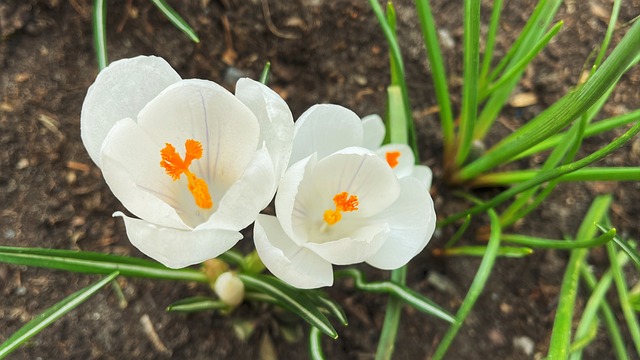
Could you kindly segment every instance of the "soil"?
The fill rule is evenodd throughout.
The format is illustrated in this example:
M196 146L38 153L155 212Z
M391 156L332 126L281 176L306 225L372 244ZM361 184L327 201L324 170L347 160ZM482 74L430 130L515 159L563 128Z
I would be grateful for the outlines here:
M114 198L81 143L79 131L80 109L87 89L98 74L93 50L90 1L10 0L0 2L0 201L0 243L4 245L86 250L143 257L126 239L123 222L110 216L123 206ZM165 19L150 1L107 2L107 33L110 60L150 53L166 58L183 77L208 78L231 88L239 76L257 77L266 61L272 61L271 86L288 101L295 118L314 103L338 103L362 115L385 112L385 88L389 80L387 45L367 2L310 0L284 1L169 1L202 37L199 45L191 42ZM182 298L210 293L204 285L139 279L119 279L128 305L122 309L114 290L107 288L42 332L10 357L18 359L233 359L268 358L273 352L281 359L305 358L307 325L271 307L244 303L231 317L209 312L184 315L164 312L165 306ZM499 259L486 288L448 353L448 359L526 359L546 355L567 253L541 250L524 259ZM506 107L486 142L491 145L558 99L579 80L584 62L603 37L612 0L567 1L556 18L566 21L563 30L527 71L516 92L528 94L535 100L528 107ZM451 195L451 190L442 181L441 142L431 79L415 13L410 1L397 1L398 31L405 60L423 162L434 169L435 183L432 191L440 219L467 205ZM624 235L639 238L640 183L597 182L561 185L549 200L512 230L519 233L555 238L574 235L594 196L613 193L612 220ZM73 292L97 280L95 276L0 264L0 342L36 315ZM350 323L348 327L336 326L341 338L322 342L328 359L373 359L384 314L385 296L357 292L349 282L339 282L327 291L345 307ZM447 227L438 232L426 250L410 263L408 285L455 313L480 263L476 257L433 257L430 250L443 246L456 227ZM438 21L455 108L460 107L462 30L461 1L430 1ZM443 322L410 309L404 309L395 359L428 359L448 326ZM640 107L640 68L627 72L599 118L621 114ZM534 7L534 1L506 1L496 52L503 55ZM602 167L640 164L640 139L634 141L601 162ZM614 357L604 330L600 329L596 340L583 354L588 360ZM624 24L638 15L640 0L624 1L614 42L625 32ZM588 138L580 157L610 142L612 134ZM596 248L589 258L599 272L607 267L606 253ZM369 279L385 279L389 274L361 265ZM520 168L539 164L545 157L537 156L517 164ZM243 325L255 328L243 339L234 332ZM487 24L492 2L483 1L483 23ZM477 244L474 230L461 240L466 244ZM239 248L251 249L250 230ZM488 222L480 216L473 225L479 229ZM475 192L482 197L496 193L491 189ZM581 292L578 313L586 300ZM630 355L635 352L627 339Z

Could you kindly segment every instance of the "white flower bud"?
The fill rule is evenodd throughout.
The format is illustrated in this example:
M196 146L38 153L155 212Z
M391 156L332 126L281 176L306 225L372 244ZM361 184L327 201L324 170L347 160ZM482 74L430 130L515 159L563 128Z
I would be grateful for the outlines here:
M216 279L214 286L214 291L223 302L232 307L239 305L243 301L244 295L244 285L240 279L233 272L225 272Z

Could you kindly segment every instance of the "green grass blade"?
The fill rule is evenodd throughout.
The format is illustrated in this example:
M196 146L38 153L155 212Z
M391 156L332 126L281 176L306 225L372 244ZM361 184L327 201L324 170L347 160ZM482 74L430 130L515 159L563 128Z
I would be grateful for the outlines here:
M464 18L463 59L464 63L463 72L463 81L461 113L455 162L456 166L460 167L464 164L470 152L473 139L474 128L477 120L478 100L479 59L480 17L480 0L464 0Z
M405 113L404 102L401 89L399 86L392 85L392 86L387 87L388 109L388 130L390 142L397 144L408 144L408 134L404 115Z
M169 305L166 309L167 312L198 312L210 310L228 309L229 305L225 304L224 302L207 297L203 296L199 296L195 297L192 297L180 300Z
M556 133L577 118L586 111L603 96L612 85L616 83L625 71L640 59L640 47L637 40L640 36L640 21L636 21L631 28L598 70L582 85L562 98L546 110L497 144L482 157L460 170L455 179L459 182L467 181L505 162L523 151Z
M594 64L595 68L599 66L604 58L609 44L614 31L616 27L621 4L621 0L614 0L614 2L606 33L603 40L601 44L600 50Z
M93 29L94 47L99 70L103 69L108 65L108 61L106 37L106 0L94 0L92 21Z
M486 252L486 246L460 246L439 250L434 250L434 254L438 256L483 256ZM502 246L498 248L497 256L519 258L530 255L534 252L531 248L523 247L516 247Z
M577 240L573 241L545 239L516 234L502 234L502 241L534 248L571 250L581 248L591 248L605 244L613 239L616 234L616 230L613 228L601 235L587 240Z
M348 322L346 314L341 306L335 301L333 299L327 298L325 294L321 292L314 292L308 291L308 299L318 307L322 309L333 316L340 321L342 325L347 326Z
M310 358L313 360L322 360L326 359L322 350L321 341L322 337L322 333L315 327L311 327L309 338L309 346Z
M575 304L577 296L580 274L580 269L584 264L588 249L574 249L571 254L562 283L552 331L548 355L548 359L566 359L569 355L570 351L573 317ZM605 217L612 200L611 196L599 196L593 202L581 225L575 238L578 239L587 239L595 236L597 229L594 224Z
M81 304L88 299L98 291L108 284L118 276L118 272L114 272L96 283L72 294L48 309L30 321L6 340L0 347L0 359L5 357L24 343L61 317Z
M334 339L339 336L327 318L318 310L316 306L312 303L301 293L303 290L296 289L273 277L259 274L238 274L239 278L241 279L248 290L264 293L272 297L277 300L280 306L296 314L313 326L317 328L325 334Z
M640 109L637 109L631 112L607 119L603 120L587 125L584 132L584 137L588 137L600 134L631 123L640 119ZM559 133L548 138L529 149L524 151L512 160L516 160L536 154L554 147L561 143L562 139L567 133Z
M493 0L492 11L489 27L487 34L485 49L480 74L480 78L481 84L486 84L488 81L487 77L493 57L493 52L497 33L499 25L500 16L502 10L503 0Z
M640 167L587 167L562 176L557 179L560 182L574 182L597 181L640 181ZM500 172L483 175L470 183L470 187L492 187L510 185L527 181L535 177L539 172L539 170L518 170L520 171Z
M209 282L204 273L193 269L169 269L158 263L151 261L137 258L100 253L52 249L10 247L0 246L0 262L62 270L93 274L110 274L115 271L119 271L121 276L151 278L169 280L176 280Z
M172 8L163 0L150 0L165 16L173 25L187 35L193 42L197 43L201 42L197 34L185 20Z
M429 4L429 0L416 0L416 8L419 18L428 59L432 69L432 76L436 97L440 111L439 110L444 146L444 152L445 156L450 156L454 143L454 122L446 72L442 55L438 41L437 32L437 28Z
M269 82L270 72L271 64L270 62L266 62L266 63L264 66L259 79L259 82L265 85Z
M448 240L444 247L444 249L450 248L451 247L456 244L466 231L471 221L472 216L468 215L465 219L463 223L453 236Z
M432 359L438 360L443 358L456 335L462 325L472 309L476 301L482 292L489 277L496 259L498 250L500 246L501 230L498 216L493 209L488 209L491 225L491 230L486 252L483 258L469 290L456 315L457 321L450 326L434 353Z
M375 360L391 360L395 348L395 344L401 316L402 306L403 305L400 299L395 297L390 297L388 300L381 332L376 351ZM391 280L404 285L406 281L406 266L391 271Z
M640 354L640 325L638 321L637 315L631 306L629 300L629 294L626 282L621 264L618 261L616 254L616 246L612 243L607 243L607 250L611 266L611 270L616 287L621 308L626 321L628 330L630 334L636 350L637 354Z
M557 168L542 172L530 180L520 183L501 193L485 203L477 205L470 209L451 216L437 223L437 226L443 226L454 222L471 214L471 215L480 213L498 205L520 193L545 182L550 181L564 175L578 170L604 158L607 155L621 147L634 137L640 130L640 121L621 136L599 150L581 159L569 164L561 166Z

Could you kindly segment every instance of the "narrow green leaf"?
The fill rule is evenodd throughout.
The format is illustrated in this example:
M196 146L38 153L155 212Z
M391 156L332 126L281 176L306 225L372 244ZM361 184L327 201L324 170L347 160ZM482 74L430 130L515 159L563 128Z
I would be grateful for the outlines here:
M310 330L309 337L309 346L310 358L314 360L322 360L326 359L322 350L321 339L322 341L322 333L317 328L312 326Z
M468 215L465 219L463 223L460 227L448 241L445 245L444 248L446 249L451 247L457 243L462 236L466 231L471 221L471 215Z
M295 313L313 326L317 328L325 334L334 339L339 336L327 318L304 296L300 294L300 290L292 287L273 277L259 274L238 274L239 277L243 282L247 289L267 294L277 300L282 307Z
M404 101L402 96L402 92L399 86L392 86L387 87L388 109L389 118L388 119L390 143L399 144L408 144L408 137L406 123L404 113L405 115Z
M594 167L592 168L584 168L562 176L557 179L560 182L574 182L597 181L640 181L640 167ZM539 172L539 170L517 170L519 171L502 172L498 172L480 176L469 184L473 187L492 187L510 185L523 182L534 178Z
M94 47L99 70L104 69L108 64L107 46L106 37L106 0L94 0L93 9L93 15L92 19L93 29Z
M62 270L93 274L109 274L118 270L122 276L151 278L169 280L176 280L208 282L207 277L202 273L193 269L169 269L158 263L147 260L123 256L91 252L51 249L10 247L0 246L0 262Z
M438 41L437 29L428 0L416 0L416 8L420 22L427 56L432 70L432 80L434 85L436 98L439 106L439 110L444 146L444 152L445 156L451 156L455 140L453 114L450 97L446 72L442 55Z
M628 330L630 334L636 350L637 354L640 354L640 325L638 321L637 315L634 310L630 305L629 300L629 295L622 267L618 261L616 254L616 249L613 243L607 243L607 249L611 266L611 270L616 287L621 308L626 321Z
M614 2L606 33L602 42L599 53L594 63L594 67L598 67L601 63L605 55L612 36L617 24L618 15L620 10L621 0L614 0Z
M394 350L401 316L402 306L400 299L393 297L388 299L382 330L376 351L375 360L391 360ZM404 286L406 282L406 278L407 266L402 267L391 272L391 280L395 281Z
M529 122L505 138L492 148L479 159L461 169L454 180L462 182L470 180L504 162L559 131L586 111L603 96L612 85L616 83L625 71L640 59L640 48L637 44L637 40L640 36L640 21L636 21L631 28L598 70L582 85L562 98Z
M438 222L437 226L443 226L456 221L470 214L477 214L486 210L494 207L520 193L540 184L554 179L582 168L605 157L605 156L619 148L635 136L640 130L640 121L622 135L601 149L577 161L557 168L542 172L530 180L520 183L496 196L492 199L482 204L477 205L470 209L451 216L442 221Z
M488 80L487 77L488 73L493 57L493 51L497 33L499 24L500 17L502 9L503 1L501 0L494 0L492 6L492 10L489 28L487 34L486 41L485 50L481 67L480 76L481 83L487 84Z
M259 79L259 82L266 86L269 81L270 71L271 63L270 62L266 62L266 63L264 66Z
M559 298L559 303L557 308L549 347L548 358L553 359L565 359L569 356L575 303L577 297L580 273L580 269L584 264L588 249L574 249L571 254L562 283ZM596 233L595 223L600 221L606 214L612 200L611 196L599 196L594 200L579 229L576 235L576 239L592 238Z
M463 57L464 66L463 69L463 85L462 104L455 163L458 166L462 166L465 162L470 152L473 140L474 128L477 120L478 104L479 57L480 43L479 45L480 31L480 0L464 0L464 18Z
M166 308L166 311L171 312L197 312L211 310L227 309L230 307L222 301L203 296L197 296L183 299L175 302L170 305Z
M492 271L500 245L501 229L498 216L493 209L489 209L488 213L490 220L491 229L487 249L472 283L456 315L456 322L451 325L443 337L435 351L432 359L438 360L443 358L459 330L472 309L476 301L484 289L487 281Z
M580 248L590 248L599 246L605 244L613 239L616 234L616 230L612 228L605 233L597 237L591 239L570 241L564 240L556 240L546 239L515 234L502 234L502 241L535 248L552 249L566 249L570 250Z
M165 16L174 26L180 30L188 36L193 42L198 43L200 42L199 38L195 31L191 27L180 15L163 0L150 0Z
M340 321L342 325L347 326L348 322L346 314L340 305L334 300L327 297L323 292L319 291L314 291L308 290L303 294L308 294L307 298L315 305L319 308L325 311Z
M613 240L627 255L632 261L640 271L640 255L634 246L627 241L623 239L618 236L614 236ZM597 226L603 231L609 231L609 229L600 225Z
M484 256L486 252L486 246L462 246L458 247L454 247L440 250L437 253L438 256ZM519 258L527 256L533 254L533 249L525 247L516 247L500 246L497 251L497 256Z
M48 309L30 321L6 340L0 347L0 359L5 357L24 343L61 317L81 304L102 288L108 284L118 276L118 272L114 272L96 283L72 294Z

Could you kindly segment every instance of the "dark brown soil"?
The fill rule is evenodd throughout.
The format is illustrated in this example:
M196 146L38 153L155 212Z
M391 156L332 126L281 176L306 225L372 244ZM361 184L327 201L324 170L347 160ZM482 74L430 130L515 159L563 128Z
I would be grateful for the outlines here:
M84 95L97 74L92 42L90 1L4 0L0 4L0 204L0 245L89 250L110 253L143 256L128 243L122 222L110 216L122 207L110 192L85 151L79 136L79 116ZM271 86L287 99L296 117L314 103L332 102L349 107L361 115L383 113L388 80L387 47L367 2L307 0L270 2L270 17L266 18L263 6L267 1L170 1L193 26L203 40L198 45L189 41L147 1L108 2L108 47L111 60L150 53L165 57L183 77L208 78L231 88L238 75L257 77L266 61L272 61ZM165 306L179 299L210 292L202 285L133 279L120 279L129 306L121 310L115 293L108 288L51 326L11 356L17 359L158 359L249 359L267 355L269 343L281 359L303 358L307 351L306 336L287 342L286 329L308 332L307 326L269 307L244 304L230 318L213 312L184 315L165 313ZM484 292L450 350L449 359L523 359L546 354L567 254L554 251L538 251L526 259L499 259ZM488 141L492 143L557 100L578 81L584 61L603 38L611 0L574 1L562 6L558 18L565 21L564 29L527 72L516 92L535 94L536 104L521 109L507 106ZM463 206L442 183L441 144L437 116L431 109L436 103L415 13L409 1L397 1L398 24L424 162L434 168L435 182L433 193L440 218L453 213ZM593 197L599 194L614 193L613 220L622 233L639 238L640 183L595 183L561 185L548 202L516 227L520 233L557 238L574 234ZM97 280L95 276L0 264L0 342L34 316L76 290ZM354 292L351 283L341 282L328 291L345 307L351 325L338 328L340 339L323 341L329 359L373 359L384 314L385 296ZM455 313L480 263L474 258L433 258L427 250L410 264L408 285ZM395 359L428 359L446 330L446 323L407 308L403 315ZM459 106L461 81L462 6L460 1L432 1L434 13L447 41L444 51L455 107ZM637 68L625 75L601 118L621 114L640 107L640 72ZM496 53L503 54L533 9L533 1L507 1ZM640 164L640 140L636 140L601 163L602 167ZM584 358L601 359L613 357L603 328L594 344L587 348ZM620 26L639 14L640 0L627 0L620 14ZM234 334L234 326L240 319L255 324L255 331L244 341ZM580 157L607 143L612 135L588 138ZM456 228L440 230L427 249L441 247ZM600 269L608 266L604 252L595 249L589 259ZM527 355L514 343L525 337L534 345L533 354ZM363 266L370 279L384 279L388 274ZM489 19L490 1L483 1L483 23ZM144 324L148 319L158 336L155 340ZM470 245L476 241L472 231L462 240ZM240 244L245 251L251 247L250 237ZM538 165L543 157L533 157L528 165ZM625 30L624 26L613 39L617 42ZM481 217L476 222L479 227L487 220ZM579 299L579 311L586 298Z

